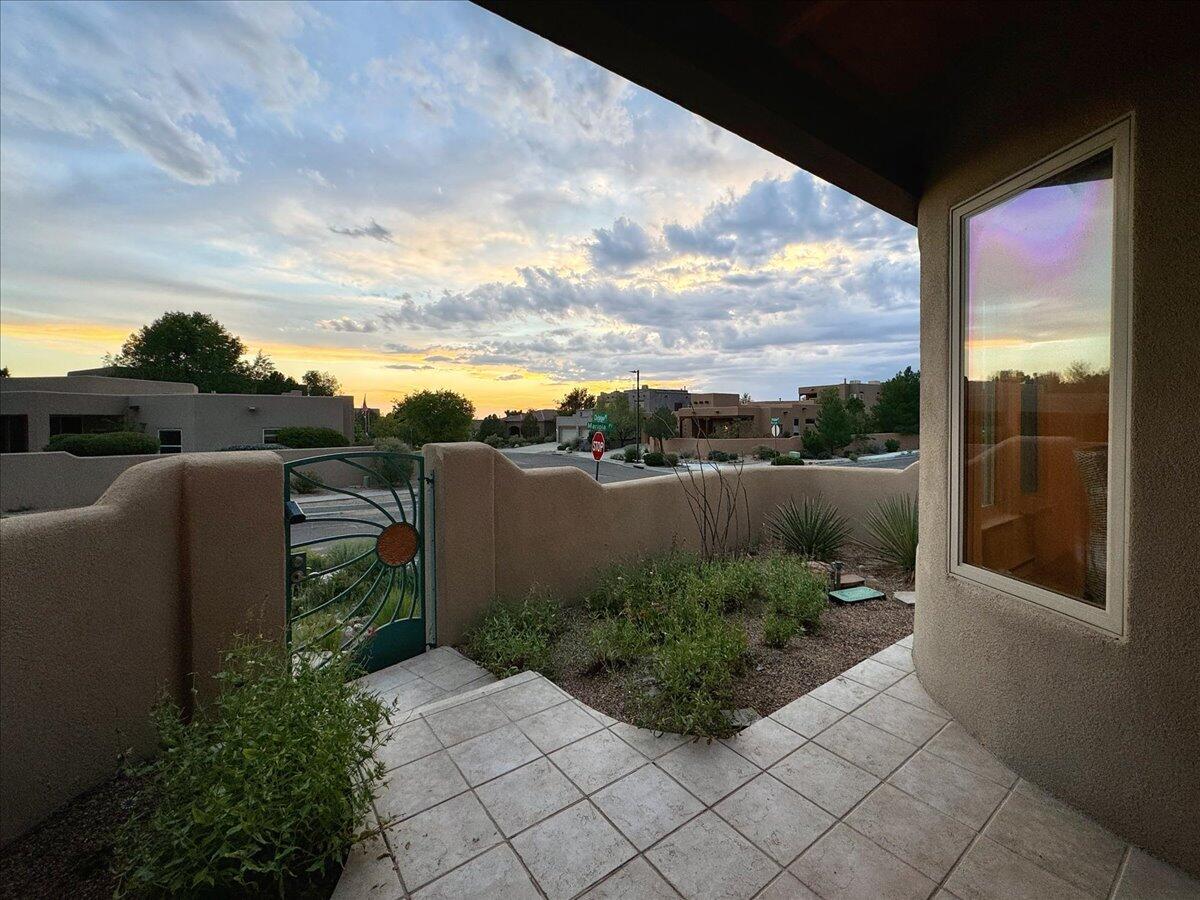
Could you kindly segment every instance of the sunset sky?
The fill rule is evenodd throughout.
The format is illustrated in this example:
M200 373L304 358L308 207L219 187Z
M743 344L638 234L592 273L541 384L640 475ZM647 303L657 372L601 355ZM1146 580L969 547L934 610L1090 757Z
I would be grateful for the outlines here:
M452 388L468 395L481 415L509 407L550 406L572 385L627 386L636 367L650 384L751 393L757 399L794 396L796 384L888 376L919 361L916 230L651 93L469 4L5 4L0 9L0 360L15 375L48 375L98 365L133 330L171 309L207 311L293 377L312 367L335 373L346 391L379 407L416 388Z

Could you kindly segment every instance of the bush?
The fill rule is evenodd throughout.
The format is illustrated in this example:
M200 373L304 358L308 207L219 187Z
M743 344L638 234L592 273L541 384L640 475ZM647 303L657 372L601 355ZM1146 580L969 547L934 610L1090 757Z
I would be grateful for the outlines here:
M770 611L764 618L763 625L763 643L776 648L784 648L792 638L802 631L801 626L792 618L779 615Z
M238 444L227 446L222 448L222 452L229 451L246 451L269 450L277 450L286 449L283 444L273 443L253 443L249 444Z
M62 434L51 437L45 449L49 451L60 451L83 457L153 454L159 453L159 441L155 438L135 431L118 431L98 434Z
M673 468L678 466L680 457L674 453L665 453L664 458L666 465Z
M728 452L720 450L712 450L707 455L707 460L715 462L735 462L739 460L739 455L734 452Z
M566 442L560 442L557 446L557 451L565 451L569 449L569 444Z
M679 458L676 454L670 453L664 453L656 451L650 451L643 455L643 461L646 466L655 467L674 467L678 465Z
M383 485L391 487L407 487L410 483L415 464L414 460L405 457L393 456L372 458L369 466ZM392 454L413 454L413 448L403 440L392 437L379 437L374 440L374 451ZM413 485L415 490L420 490L420 485Z
M494 603L483 615L468 634L466 648L468 655L499 678L504 678L525 670L533 670L548 676L553 674L551 655L551 642L559 627L560 609L558 602L551 596L535 588L519 603Z
M776 466L789 466L804 465L805 461L801 456L782 455L771 458L771 465Z
M288 448L301 449L349 446L350 442L341 431L330 428L314 426L291 426L278 429L276 435L276 442Z
M178 708L167 703L154 716L165 751L148 768L148 811L123 824L115 841L121 894L161 896L292 896L336 876L371 806L372 786L384 772L372 755L382 743L382 723L388 714L378 698L362 692L346 677L354 673L343 659L335 658L320 669L302 666L292 671L284 649L273 645L246 645L227 655L216 704L185 725Z
M828 452L824 439L819 432L814 429L807 429L802 436L802 445L804 450L815 457L819 457L824 452Z
M599 620L592 627L587 640L593 651L596 664L604 665L610 668L628 666L640 660L650 652L652 645L647 632L628 619L619 617Z
M781 453L773 448L764 445L760 445L754 449L753 454L756 459L767 461L772 460L779 457Z
M639 444L632 444L625 447L622 452L624 461L627 462L633 462L639 460L640 450Z
M296 470L292 475L290 488L292 493L303 495L318 493L326 486L323 480L316 471L311 470Z
M811 559L828 561L834 559L850 532L849 521L819 496L815 498L805 498L800 508L791 500L779 507L768 521L768 528L786 550L799 554Z
M898 440L894 439L887 439L884 443L885 450L889 453L894 453L900 451L900 444Z
M498 449L507 446L507 441L505 438L495 435L488 435L483 440L484 443L491 447Z
M918 534L918 506L909 495L900 495L879 502L875 510L867 514L864 525L871 537L868 543L880 556L906 573L912 573L915 569Z
M781 555L774 555L763 558L761 580L759 589L771 614L791 619L807 629L815 626L827 604L827 585L825 579L810 570L803 560L793 557Z

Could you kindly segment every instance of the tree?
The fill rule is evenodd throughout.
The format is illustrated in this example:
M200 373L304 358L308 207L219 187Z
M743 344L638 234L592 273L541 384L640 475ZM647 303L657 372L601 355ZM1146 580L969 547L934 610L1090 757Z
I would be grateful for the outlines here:
M636 414L625 394L620 391L614 391L600 396L595 407L596 412L608 415L609 427L608 437L613 446L622 446L635 440L637 428Z
M866 434L869 430L869 418L864 401L859 397L855 396L849 398L845 403L845 408L850 421L852 433L856 436Z
M453 442L469 440L474 411L474 406L467 398L452 391L433 391L425 390L409 394L402 400L396 401L392 411L380 420L378 428L380 437L396 437L407 441L415 448L431 442Z
M503 438L507 436L507 430L505 424L497 414L489 414L482 421L476 434L475 439L479 441L485 441L487 437L492 436Z
M340 381L330 373L310 370L304 373L302 379L306 392L310 396L336 396L341 391Z
M117 356L108 358L117 376L155 380L188 382L196 385L200 391L235 392L247 388L250 367L242 360L247 349L241 340L226 330L215 318L199 312L187 313L178 311L168 313L128 337Z
M525 413L521 425L521 435L528 439L536 438L540 433L540 425L533 411L531 410Z
M751 396L749 392L742 392L740 399L740 403L744 405L752 402Z
M658 440L660 451L665 452L664 441L675 437L677 433L677 421L674 413L665 407L660 407L646 420L645 427L646 434L651 438Z
M5 378L10 377L10 373L8 367L6 366L1 368L0 369L0 378Z
M878 400L872 411L875 429L882 432L897 432L907 434L919 434L920 388L920 371L914 372L911 367L907 367L902 371L882 383Z
M851 418L836 388L827 388L818 393L818 414L816 420L816 429L825 447L835 453L850 443L854 436Z
M583 409L593 409L596 404L596 397L584 386L572 388L562 399L558 405L558 414L566 416L578 415Z

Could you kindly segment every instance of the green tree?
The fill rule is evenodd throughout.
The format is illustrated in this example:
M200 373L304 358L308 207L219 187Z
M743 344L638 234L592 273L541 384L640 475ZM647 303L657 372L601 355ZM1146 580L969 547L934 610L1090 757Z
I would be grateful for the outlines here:
M392 411L379 421L379 437L396 437L407 441L415 448L431 442L453 442L469 440L474 411L474 405L464 396L449 390L437 391L424 390L409 394L402 400L396 401Z
M247 390L250 380L250 366L243 361L246 348L243 342L210 316L199 312L188 313L177 311L168 313L129 336L116 356L108 357L108 363L116 368L115 374L122 377L194 383L200 391L235 392Z
M600 396L595 408L595 412L607 414L610 428L607 437L613 446L622 446L635 440L637 428L635 411L622 391L614 391Z
M10 377L10 373L8 367L6 366L1 368L0 369L0 378L5 378Z
M845 403L845 409L850 420L852 433L856 436L865 434L869 432L869 422L870 418L863 400L856 396L848 399Z
M645 432L650 438L658 440L660 451L665 452L664 441L675 437L677 433L677 422L675 414L665 407L660 407L645 421Z
M836 388L828 388L818 393L818 414L816 420L816 429L827 449L835 453L850 443L853 438L853 422Z
M271 360L260 350L246 368L247 382L239 391L260 394L280 394L302 389L301 385L292 378L278 371Z
M502 419L497 414L490 414L483 419L475 436L477 441L484 441L487 437L492 436L503 438L507 436L507 429Z
M740 403L744 405L752 402L751 396L749 392L742 392L740 399Z
M562 399L558 405L558 414L566 416L571 415L577 415L581 410L594 408L596 404L596 397L584 386L572 388Z
M521 425L521 434L524 438L531 439L539 436L541 429L538 421L533 411L531 410L525 413Z
M306 392L310 396L337 396L341 389L339 380L330 373L313 370L308 370L302 377Z
M920 390L920 371L914 372L910 366L882 383L879 398L872 411L873 424L878 431L911 434L919 434Z

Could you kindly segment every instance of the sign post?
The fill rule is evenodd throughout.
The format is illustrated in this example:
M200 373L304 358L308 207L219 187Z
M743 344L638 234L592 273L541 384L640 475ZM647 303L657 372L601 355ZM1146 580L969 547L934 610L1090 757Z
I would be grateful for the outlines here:
M592 441L592 454L596 463L595 479L599 482L599 463L603 456L605 449L605 434L601 431L597 431L593 434Z
M775 441L775 450L778 455L778 439L780 436L782 430L781 425L781 420L776 417L771 417L771 432Z

